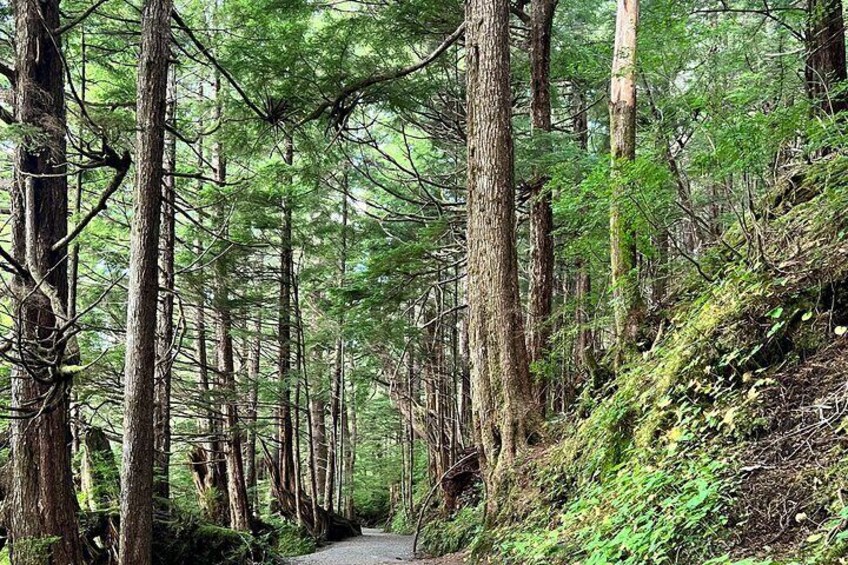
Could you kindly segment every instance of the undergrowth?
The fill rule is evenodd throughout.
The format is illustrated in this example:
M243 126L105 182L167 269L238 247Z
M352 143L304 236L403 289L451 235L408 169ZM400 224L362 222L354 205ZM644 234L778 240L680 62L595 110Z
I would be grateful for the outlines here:
M838 157L808 169L802 189L819 195L759 224L754 254L721 259L726 250L716 249L704 264L711 264L716 279L713 283L693 282L677 291L681 299L666 317L667 330L659 345L621 372L605 391L588 391L580 404L589 407L584 418L559 424L559 440L540 454L535 454L517 473L516 488L492 527L484 531L462 512L453 522L430 525L426 538L433 554L442 554L471 544L475 555L502 564L582 564L838 565L848 563L848 511L842 498L843 472L816 475L816 492L821 494L816 522L802 512L785 518L804 524L805 536L789 551L739 542L735 533L746 528L745 509L738 492L743 474L757 471L748 467L746 446L755 445L791 407L773 404L778 393L816 352L848 335L848 184L848 160ZM847 417L838 430L840 442L844 443ZM827 461L847 460L836 445L837 454ZM749 237L736 233L739 247Z
M482 506L467 507L460 510L447 520L436 520L429 523L422 530L420 536L420 547L423 552L429 555L440 556L457 552L468 546L482 531L482 515L483 511Z

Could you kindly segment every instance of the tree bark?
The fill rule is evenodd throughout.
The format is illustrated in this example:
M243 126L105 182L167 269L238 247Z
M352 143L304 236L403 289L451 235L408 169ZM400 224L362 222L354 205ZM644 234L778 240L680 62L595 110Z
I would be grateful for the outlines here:
M292 376L291 371L291 294L293 263L292 236L292 209L289 199L284 199L282 206L283 217L281 233L280 266L279 316L278 329L279 352L278 369L281 392L280 405L280 419L278 433L278 438L280 445L280 477L284 488L290 491L294 489L294 429L292 424L291 395ZM286 138L285 163L290 166L293 164L293 146L291 138Z
M137 125L137 164L130 252L124 400L124 427L120 515L121 521L119 562L123 565L146 565L151 563L154 446L153 435L154 375L156 352L156 326L158 289L157 270L157 253L160 223L160 194L163 177L164 141L168 71L170 52L170 17L173 5L172 0L146 0L143 7L141 52L138 70Z
M225 448L227 487L230 515L230 527L236 530L250 530L250 508L245 479L237 403L237 392L235 383L232 329L232 317L227 272L228 256L224 252L215 263L215 278L213 306L215 313L217 364L220 386L224 396L223 405L226 444ZM219 187L226 185L226 160L222 143L219 138L215 143L214 154L215 180ZM220 122L222 109L220 76L215 79L216 117ZM221 213L220 224L224 225L226 220Z
M610 106L611 128L612 186L610 214L611 275L616 344L615 365L619 367L630 352L635 349L638 329L642 316L642 308L636 271L636 237L626 207L626 203L630 189L622 175L622 167L635 159L636 145L636 55L639 0L618 0L615 43L612 73Z
M215 307L218 369L224 400L225 431L226 441L225 452L227 472L227 485L230 513L230 528L245 531L250 529L250 508L247 493L242 455L241 436L236 396L237 392L235 384L231 315L229 301L229 290L225 279L226 275L219 264L216 275Z
M546 188L547 176L538 172L532 183L530 211L530 268L528 322L528 354L531 365L542 361L550 338L550 318L553 306L554 272L554 254L552 196L550 190ZM550 77L552 24L556 4L555 0L531 0L531 23L530 48L531 70L531 121L533 131L546 135L550 133L552 124ZM536 391L539 411L544 415L548 385L543 376L537 375ZM550 144L546 141L542 146L549 150Z
M156 375L154 397L155 493L157 497L166 500L170 497L169 475L171 440L170 408L174 339L174 327L173 323L175 280L174 264L175 248L175 201L176 139L174 134L169 132L165 136L164 168L169 174L165 175L162 182L161 219L159 242L159 287L162 291L159 297L157 318ZM172 67L169 74L166 114L166 123L175 129L176 105L176 69Z
M79 363L75 341L64 344L58 328L68 321L68 279L67 248L53 250L53 245L67 235L68 194L66 159L64 81L60 38L51 33L60 23L59 0L15 0L14 5L16 62L15 119L23 127L31 128L37 135L28 135L15 149L15 179L10 192L11 208L12 254L28 271L26 278L19 273L12 284L19 315L16 325L16 355L27 363L12 368L11 405L16 417L10 421L12 456L10 494L12 509L9 525L11 558L15 564L81 563L82 552L77 519L77 503L73 488L70 451L69 398L73 375L52 369L39 360L41 355L57 357L62 368Z
M496 512L506 472L510 469L517 455L536 431L538 414L534 405L519 293L516 243L511 112L509 22L510 6L508 0L470 0L466 7L468 158L468 270L469 340L471 355L471 386L489 509Z
M848 70L846 66L845 29L842 0L808 0L808 24L806 38L806 58L805 75L808 93L811 99L824 114L831 115L848 109L848 92L837 92L845 86L840 84L848 80Z
M201 290L198 297L199 302L195 310L196 338L196 354L199 365L199 384L202 397L201 401L205 409L205 420L201 428L205 438L204 444L200 450L192 456L198 491L206 518L215 524L224 525L229 524L229 505L226 484L226 467L223 458L224 447L221 435L221 415L219 410L215 408L217 395L209 376L209 364L207 342L206 315L205 296Z
M257 486L257 438L258 406L258 394L260 375L262 332L262 321L261 316L257 315L254 321L248 356L248 376L246 385L249 392L246 419L247 428L245 454L245 466L246 484L250 497L250 502L254 508L259 508L259 500Z
M341 397L344 385L344 363L345 359L344 326L344 318L343 313L338 320L339 324L335 352L334 370L331 385L330 412L331 423L330 436L327 445L327 459L324 492L324 507L332 514L335 507L334 500L339 442L341 435ZM348 199L346 194L342 194L342 210L341 243L339 261L339 275L338 288L343 288L346 274L347 248Z

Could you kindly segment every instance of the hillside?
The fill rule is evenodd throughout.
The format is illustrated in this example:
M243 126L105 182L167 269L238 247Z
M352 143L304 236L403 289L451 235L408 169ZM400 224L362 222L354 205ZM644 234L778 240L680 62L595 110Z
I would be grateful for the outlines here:
M460 520L425 531L425 548L450 550L470 541L475 555L494 563L642 564L651 563L767 565L796 563L837 564L848 560L848 514L845 509L848 424L848 212L847 160L839 156L804 169L803 180L791 193L806 200L758 221L763 244L756 260L721 259L722 248L712 255L713 283L692 278L678 283L676 302L667 310L666 330L641 359L632 363L599 393L587 389L574 412L549 425L547 444L531 452L514 473L510 501L484 532L479 525L480 513L460 514Z

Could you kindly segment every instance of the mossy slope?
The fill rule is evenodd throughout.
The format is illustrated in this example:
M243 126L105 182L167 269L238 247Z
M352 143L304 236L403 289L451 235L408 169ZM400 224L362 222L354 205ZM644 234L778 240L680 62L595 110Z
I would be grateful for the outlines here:
M705 262L716 280L686 283L667 319L663 338L612 382L601 398L582 408L583 418L571 418L552 429L553 442L545 450L533 454L516 476L512 498L493 528L475 538L476 553L496 563L583 564L817 563L832 564L848 562L842 543L848 525L843 489L848 487L845 417L848 413L848 236L848 161L836 157L809 168L796 191L805 201L788 208L786 192L781 197L781 211L749 222L728 237L743 254L718 251Z

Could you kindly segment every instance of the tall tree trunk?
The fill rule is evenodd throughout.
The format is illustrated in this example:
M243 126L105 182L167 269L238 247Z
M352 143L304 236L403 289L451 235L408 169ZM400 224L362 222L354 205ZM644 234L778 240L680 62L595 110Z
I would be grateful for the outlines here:
M79 241L75 240L71 245L68 260L68 278L69 282L68 299L68 319L74 319L77 315L80 249ZM81 422L81 406L75 401L76 394L71 394L71 409L72 457L76 456L82 447L83 433ZM87 57L88 48L84 24L80 31L80 65L79 94L82 104L86 104L88 86ZM76 176L76 184L73 196L73 209L71 213L76 217L80 216L82 205L83 188L86 176L84 170L79 170Z
M324 496L327 472L327 446L325 413L326 409L324 398L319 390L310 390L310 381L306 380L306 392L309 397L308 401L310 421L310 448L314 454L313 460L316 478L316 490L311 491L312 498L320 504L324 504Z
M426 437L428 450L430 481L436 483L450 466L449 441L446 426L444 394L445 379L443 346L441 330L441 322L436 322L421 328L423 336L422 359L422 366L424 374L425 414ZM427 320L439 320L441 316L442 306L438 300L436 308L425 310Z
M237 392L235 383L232 329L232 319L227 268L227 254L223 253L215 262L214 308L215 312L217 363L220 385L224 396L223 405L226 443L225 452L227 475L227 486L230 514L230 527L236 530L250 530L250 509L245 479L237 403ZM215 180L219 187L226 185L226 160L222 143L218 138L215 143L214 154ZM215 82L216 116L218 122L222 116L221 83L220 77L216 77ZM226 220L221 213L220 224L224 225Z
M354 475L356 459L356 448L358 439L357 428L357 411L355 399L355 393L356 389L354 381L349 379L346 395L345 442L345 457L344 468L345 470L344 483L346 490L343 516L349 520L355 520L355 512L353 495L355 486L354 481Z
M470 444L473 439L473 424L470 363L471 355L470 350L468 324L468 315L463 315L460 319L459 338L460 342L459 347L461 360L460 363L460 382L461 386L460 415L461 428L466 435L465 437Z
M339 326L335 352L334 371L331 386L330 411L331 422L330 437L327 443L327 460L324 493L324 506L331 514L334 510L334 496L336 476L337 458L341 428L341 399L344 383L344 364L345 360L344 333L344 315L342 314L338 320ZM338 287L343 288L346 274L347 248L348 200L347 194L342 194L342 203L341 246L339 260L339 276Z
M553 307L554 271L554 254L552 196L546 185L546 176L537 173L532 185L530 212L530 267L528 325L528 354L531 365L542 361L550 338L549 322ZM546 135L550 133L552 124L550 77L552 27L556 1L552 0L531 0L531 26L530 47L531 69L531 114L533 131ZM547 383L543 378L538 380L536 390L540 413L545 414ZM542 146L548 148L550 144L546 141Z
M257 484L257 460L256 456L257 442L258 402L258 392L260 376L262 333L262 322L261 315L256 315L254 322L248 356L248 376L246 385L249 392L248 399L248 407L246 417L247 430L245 452L245 466L246 484L251 498L250 502L254 508L259 508L259 502Z
M842 0L808 0L808 22L806 38L806 60L805 73L808 95L825 114L831 115L848 109L848 92L836 92L845 86L840 84L848 80L848 71L846 63L845 31Z
M635 349L637 334L642 315L642 308L636 271L636 240L626 203L630 190L620 171L626 163L635 160L636 144L636 56L639 0L618 0L610 101L612 172L612 188L610 216L611 260L611 280L613 288L613 303L616 343L615 363L617 367L621 365L629 352Z
M227 493L226 466L224 458L224 440L222 436L222 423L223 417L220 411L219 392L209 373L210 364L207 343L206 311L208 279L200 272L197 290L197 304L195 310L196 337L195 344L202 404L205 418L201 426L204 437L203 445L196 458L195 478L206 518L213 523L220 525L229 525L229 505ZM197 156L197 167L201 171L206 165L203 137L198 139ZM196 255L201 256L204 251L200 240L194 243ZM205 182L202 178L197 181L197 192L203 192ZM204 95L204 82L200 83L201 99ZM203 120L200 120L199 129L203 129Z
M303 506L303 497L305 492L302 466L300 432L294 435L295 473L295 501L297 510L296 519L297 526L304 526ZM302 384L301 379L297 378L295 384L295 395L294 430L300 430L302 421L300 408ZM297 351L295 364L296 370L300 375L302 360L299 353L299 348L296 348Z
M137 120L137 164L130 252L124 400L124 428L120 517L121 521L119 562L123 565L146 565L151 563L154 446L153 437L153 413L158 283L157 276L157 255L160 221L160 197L162 185L168 68L170 53L170 16L173 5L172 0L146 0L142 11L142 39L138 75Z
M202 449L202 460L195 462L204 469L197 469L195 474L202 479L198 486L207 519L219 525L229 524L229 504L227 495L226 466L223 458L224 448L221 432L221 415L215 400L218 396L209 377L209 364L207 340L205 295L201 291L195 313L196 333L196 353L199 366L200 388L202 396L201 400L205 409L205 421L202 429L205 439Z
M330 424L329 437L327 441L326 470L324 488L323 506L327 511L332 513L335 507L334 498L336 475L336 456L338 445L340 427L341 389L343 382L344 345L340 336L336 344L334 367L331 385L330 410Z
M279 357L278 369L281 392L278 437L280 445L280 476L283 488L290 491L294 490L294 429L292 424L291 395L292 378L291 373L291 294L293 263L292 236L292 211L290 199L284 199L282 206L282 220L280 258L280 278L278 336ZM291 138L286 138L285 163L290 166L293 164L293 146Z
M519 293L517 255L515 240L515 217L511 112L509 27L510 4L508 0L469 0L466 7L468 158L468 270L469 338L471 357L471 385L489 508L496 511L505 474L514 462L517 454L536 431L537 418L527 355Z
M322 445L316 438L315 434L319 429L314 420L316 414L313 410L313 401L310 397L310 390L309 379L306 371L307 365L304 323L299 298L297 280L293 275L292 284L294 303L297 356L300 363L298 368L303 378L304 399L309 408L306 412L308 435L308 446L310 497L310 510L312 518L312 535L321 540L327 531L318 531L319 499L320 487L323 486L320 480L319 473L320 468L318 459L317 448ZM320 430L323 435L323 403L318 403L322 424ZM301 507L298 505L298 513L301 513Z
M168 132L165 138L164 163L165 175L162 182L161 221L159 241L159 288L164 291L159 296L157 319L157 346L156 375L154 396L155 494L162 499L168 499L170 494L169 472L171 441L170 406L174 340L174 328L173 323L174 303L175 203L176 139L174 133ZM176 125L176 70L172 65L169 75L167 104L166 109L166 122L173 130Z
M38 133L28 135L15 149L16 178L11 190L12 226L12 253L29 274L18 273L13 285L20 318L16 322L17 344L23 344L16 354L26 364L13 367L11 383L12 408L18 418L10 420L12 458L9 529L12 561L17 564L82 563L82 551L76 514L77 504L72 482L69 415L70 379L40 362L40 355L57 357L63 365L78 364L78 354L75 342L56 346L54 341L66 339L57 330L68 321L68 281L67 248L52 249L67 233L68 191L66 163L64 80L60 38L51 33L60 25L59 0L15 0L14 5L17 84L15 95L15 117L19 125ZM46 354L40 349L49 347L55 350Z
M250 530L250 509L245 480L237 404L237 392L235 384L232 332L232 322L229 301L229 290L225 280L226 274L219 265L217 271L215 304L218 371L220 376L221 388L224 395L224 408L226 444L225 451L227 474L227 485L230 513L230 525L234 530Z
M405 402L407 407L406 434L408 452L406 458L407 469L406 470L406 486L405 491L407 496L406 507L408 512L407 517L411 519L414 513L414 479L415 457L415 426L414 422L415 418L414 405L416 367L415 364L415 349L411 348L408 355L406 381L405 385L406 397L400 401Z
M575 362L581 382L570 382L565 387L565 393L563 400L563 408L567 408L566 403L573 400L579 387L589 379L593 379L597 371L597 363L595 357L595 344L592 331L589 326L590 318L588 309L592 285L589 267L589 261L585 258L579 258L576 263L575 300L575 323L577 327L577 336L575 344ZM572 130L575 140L582 151L588 151L589 143L588 113L583 85L576 82L573 85L573 111Z

